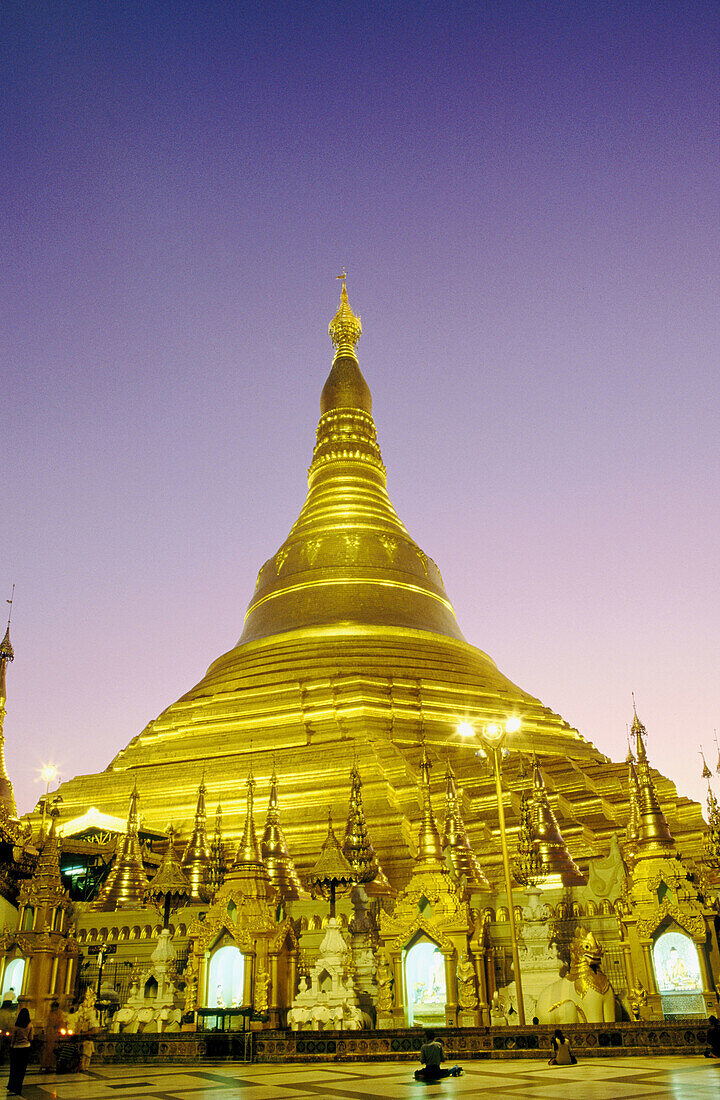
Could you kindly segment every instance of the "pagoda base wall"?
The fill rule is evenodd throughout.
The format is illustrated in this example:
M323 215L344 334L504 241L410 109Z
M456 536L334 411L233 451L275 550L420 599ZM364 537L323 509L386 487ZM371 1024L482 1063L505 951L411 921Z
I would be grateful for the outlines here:
M356 1061L389 1061L418 1063L424 1033L418 1029L394 1029L381 1031L298 1033L284 1031L240 1032L184 1032L167 1034L107 1035L96 1038L95 1062L103 1064L173 1064L215 1061L253 1061L259 1063ZM689 1019L685 1021L566 1026L564 1030L578 1058L641 1055L702 1054L707 1044L707 1025L705 1020ZM503 1027L486 1028L437 1029L449 1062L487 1059L548 1058L553 1027Z

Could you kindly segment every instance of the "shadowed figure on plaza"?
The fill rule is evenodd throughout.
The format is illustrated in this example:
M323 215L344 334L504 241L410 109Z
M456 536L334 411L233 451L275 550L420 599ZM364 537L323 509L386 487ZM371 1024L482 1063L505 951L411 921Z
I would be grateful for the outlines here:
M432 1082L450 1076L457 1077L463 1073L462 1068L456 1065L450 1068L443 1068L441 1063L445 1061L444 1051L440 1041L436 1040L434 1031L428 1030L425 1034L425 1041L420 1052L420 1057L424 1067L414 1072L415 1079L419 1081Z

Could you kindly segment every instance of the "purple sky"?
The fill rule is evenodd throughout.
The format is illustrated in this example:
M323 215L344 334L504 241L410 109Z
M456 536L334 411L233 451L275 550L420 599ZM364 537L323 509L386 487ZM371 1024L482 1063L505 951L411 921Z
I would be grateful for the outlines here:
M720 358L720 7L715 3L291 3L5 3L0 11L0 311L2 492L0 587L17 585L12 635L17 657L8 674L7 760L22 811L40 796L39 766L52 757L65 777L102 768L157 713L200 679L209 663L237 641L258 568L284 538L303 503L322 386L332 358L326 326L339 300L335 274L347 264L350 300L366 327L360 347L395 506L414 538L439 564L465 636L610 755L623 757L633 689L650 735L651 759L686 792L703 797L697 750L720 724L719 474Z

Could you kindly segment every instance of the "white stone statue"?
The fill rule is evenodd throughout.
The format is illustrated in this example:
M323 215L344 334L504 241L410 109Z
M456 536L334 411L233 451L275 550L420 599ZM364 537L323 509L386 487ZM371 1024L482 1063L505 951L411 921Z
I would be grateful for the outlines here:
M537 1016L542 1024L598 1023L613 1022L616 1018L616 998L610 982L600 967L603 950L593 933L580 928L572 944L572 965L568 975L557 979L544 989L537 1000Z

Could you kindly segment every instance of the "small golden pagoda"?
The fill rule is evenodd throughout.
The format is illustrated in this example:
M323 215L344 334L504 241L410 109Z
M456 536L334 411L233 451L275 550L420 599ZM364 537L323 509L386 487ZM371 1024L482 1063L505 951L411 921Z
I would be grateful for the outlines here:
M470 846L460 808L460 799L452 766L448 760L445 774L446 786L445 797L446 801L443 837L443 850L456 883L464 883L467 888L485 891L490 891L490 885L477 857Z
M586 883L586 879L569 854L555 815L549 801L539 764L536 760L533 771L533 798L531 812L533 843L540 858L543 873L547 876L554 876L565 886L578 886Z
M294 992L297 954L297 937L291 920L286 916L278 919L277 907L278 893L271 885L267 867L262 859L254 822L254 794L256 783L251 770L247 778L245 824L234 862L208 911L199 915L187 929L192 951L188 962L185 1013L211 1013L215 1010L246 1010L252 1020L275 1028L283 1024Z
M271 884L285 901L294 900L306 896L288 849L287 844L280 820L278 796L278 781L274 765L273 767L268 807L261 847L261 857L267 868Z
M702 877L694 866L679 853L660 804L650 771L645 742L646 730L635 712L632 727L637 765L639 820L635 861L627 880L625 893L618 915L628 987L635 1000L646 1003L646 1015L659 1019L666 1015L700 1015L718 1011L718 997L713 975L720 972L717 942L714 935L716 912Z
M190 899L194 901L206 901L210 898L208 885L210 873L211 855L210 847L207 840L206 814L206 805L205 798L207 790L203 779L198 790L198 795L193 832L183 854L181 864L188 877L190 885Z
M73 997L78 947L72 932L73 906L61 882L58 840L56 827L57 809L53 807L50 827L42 846L33 876L20 887L17 931L6 931L0 937L0 966L3 980L11 967L20 1005L29 1008L34 1025L40 1028L46 1019L52 1000L56 1000L69 1004Z
M378 957L379 990L378 1027L404 1027L410 1025L438 1023L442 1026L479 1023L487 1006L487 986L482 957L472 951L473 924L468 903L461 895L449 872L432 805L430 782L431 761L423 744L420 772L422 815L413 870L409 882L399 894L391 912L380 913ZM459 967L467 996L463 1006L459 1003L458 988ZM435 1001L427 980L420 975L430 973L433 988L437 988ZM415 968L409 960L414 952L419 958ZM462 1006L465 1018L458 1015Z
M110 912L122 907L143 907L147 880L138 836L139 820L138 807L140 801L136 784L131 795L126 831L122 841L122 848L114 860L107 878L98 896L92 904L93 909Z

